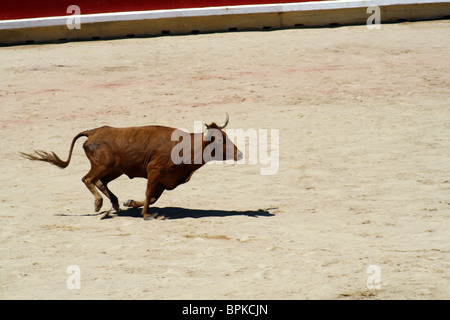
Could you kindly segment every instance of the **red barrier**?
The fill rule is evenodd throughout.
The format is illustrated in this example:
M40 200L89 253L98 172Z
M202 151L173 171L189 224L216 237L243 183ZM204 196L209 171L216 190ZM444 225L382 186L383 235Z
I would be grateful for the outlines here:
M289 0L211 0L98 0L94 1L90 0L23 0L21 1L8 0L0 2L0 20L17 19L58 16L65 16L68 6L73 5L79 6L82 14L107 13L114 12L139 11L167 9L210 7L240 5L285 3L300 2L307 2L312 0L299 0L295 1ZM318 2L324 0L314 0Z

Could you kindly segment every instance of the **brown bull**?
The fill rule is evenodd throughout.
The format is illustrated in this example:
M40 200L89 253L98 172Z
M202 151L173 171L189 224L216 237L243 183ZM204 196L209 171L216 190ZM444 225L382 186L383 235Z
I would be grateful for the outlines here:
M73 138L67 160L63 161L53 152L37 151L33 154L21 153L26 159L44 161L65 169L70 162L74 145L79 137L88 137L82 146L91 164L91 168L82 180L95 198L95 211L98 212L102 206L103 199L98 190L105 194L110 200L115 211L119 211L119 205L118 198L111 192L107 186L109 182L124 174L130 178L139 177L147 179L145 201L129 200L123 205L136 208L143 206L142 215L145 220L154 218L148 212L149 205L155 203L165 190L171 190L184 183L189 181L194 172L210 160L238 160L242 158L242 154L222 130L228 124L228 113L225 123L220 126L214 123L206 125L207 129L204 133L189 134L185 133L175 135L181 131L174 128L159 126L152 126L121 128L115 128L107 126L81 132ZM176 148L180 149L180 141L173 137L183 137L184 142L190 148L186 153L186 148L181 149L181 153L172 151ZM205 150L212 150L212 158L204 157ZM180 153L183 158L180 164ZM108 211L105 216L109 215Z

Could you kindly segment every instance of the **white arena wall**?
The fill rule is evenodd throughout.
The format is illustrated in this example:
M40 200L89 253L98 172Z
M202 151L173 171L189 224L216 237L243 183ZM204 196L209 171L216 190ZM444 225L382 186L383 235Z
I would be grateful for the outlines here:
M450 0L345 0L343 1L318 1L276 4L248 5L179 9L141 11L72 15L52 17L5 20L0 20L0 45L10 45L40 43L48 43L87 40L110 39L132 37L144 37L219 32L265 30L272 30L290 28L320 27L365 24L375 11L367 9L373 6L379 7L380 17L380 23L441 19L450 19ZM78 22L78 28L74 28Z

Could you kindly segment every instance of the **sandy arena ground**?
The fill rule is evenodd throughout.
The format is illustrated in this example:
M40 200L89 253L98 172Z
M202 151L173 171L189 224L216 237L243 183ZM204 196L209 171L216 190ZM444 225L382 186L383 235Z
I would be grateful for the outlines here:
M368 30L365 26L234 33L8 47L0 48L0 177L0 257L0 299L450 299L450 20L382 25L381 30ZM222 122L227 111L230 115L229 128L279 129L280 148L279 171L274 175L259 175L265 164L212 164L199 169L190 182L164 194L155 205L167 220L142 221L139 210L123 210L117 218L101 220L93 211L93 197L80 180L91 167L81 147L85 137L77 142L69 168L62 170L45 163L28 161L19 156L19 151L31 152L33 148L54 151L65 160L73 137L81 131L105 125L120 127L157 124L193 130L194 121ZM144 198L146 180L121 177L109 185L121 201ZM81 289L67 289L68 267L74 265L81 269ZM367 288L371 264L380 269L381 289ZM103 208L111 208L107 198Z

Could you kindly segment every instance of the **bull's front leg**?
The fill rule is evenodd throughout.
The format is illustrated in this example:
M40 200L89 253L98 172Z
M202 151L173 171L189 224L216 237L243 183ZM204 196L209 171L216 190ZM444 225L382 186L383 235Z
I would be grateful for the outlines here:
M156 192L158 188L158 180L160 172L159 170L148 170L147 185L145 199L143 204L142 215L144 220L149 220L153 219L157 215L155 214L152 215L148 213L149 206L151 202L152 197Z
M156 189L155 187L155 191L151 196L151 198L149 204L151 205L155 203L159 198L164 191L165 190L164 187L159 184L158 185ZM144 201L141 201L130 199L123 203L124 206L134 208L139 208L144 206Z

